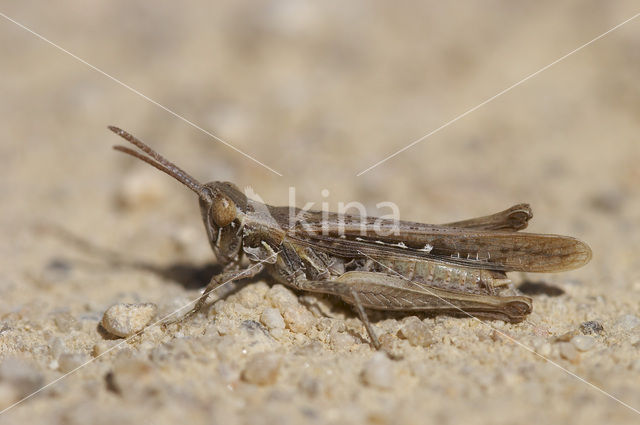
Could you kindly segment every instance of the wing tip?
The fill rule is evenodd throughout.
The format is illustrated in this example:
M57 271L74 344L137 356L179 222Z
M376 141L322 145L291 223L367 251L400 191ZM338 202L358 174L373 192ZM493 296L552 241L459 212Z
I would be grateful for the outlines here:
M560 272L574 270L583 267L591 261L593 254L592 250L589 245L579 239L566 237L567 241L571 241L571 250L564 256L564 260L559 262L545 271L554 272Z
M576 262L576 268L584 266L590 262L593 256L593 252L590 246L584 242L580 240L576 239L576 250L580 260Z

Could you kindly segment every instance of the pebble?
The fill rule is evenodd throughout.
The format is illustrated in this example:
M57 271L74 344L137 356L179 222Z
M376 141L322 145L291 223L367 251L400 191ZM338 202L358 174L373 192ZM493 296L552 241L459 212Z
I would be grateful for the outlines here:
M573 363L578 360L579 354L575 347L572 343L566 342L558 343L559 347L559 352L561 357Z
M235 295L236 302L249 309L254 310L263 304L265 295L269 288L264 282L258 282L244 288Z
M393 386L395 378L392 361L383 352L376 352L364 365L362 372L362 378L365 384L382 389L389 389Z
M616 320L615 325L617 329L624 332L632 330L640 325L640 318L634 315L630 314L626 314L621 316Z
M398 332L398 335L402 338L406 339L411 345L421 347L427 347L434 343L434 340L429 328L425 323L415 316L410 316L402 320L403 325Z
M284 320L287 326L292 332L299 333L304 333L315 325L315 316L305 308L302 306L299 305L295 306L289 306L284 312Z
M81 366L89 360L88 356L84 354L80 353L64 353L59 356L58 361L58 370L63 373L70 372Z
M400 340L397 336L390 333L380 333L376 332L380 345L380 350L387 354L388 357L395 359L400 359L404 357L402 345L400 344ZM369 341L367 337L367 341Z
M570 342L572 343L574 347L580 351L587 351L594 347L596 340L592 336L584 335L577 335L572 338Z
M289 289L282 285L276 284L267 291L266 295L266 299L270 302L272 306L277 308L281 311L291 306L297 305L299 304L297 296Z
M102 326L110 333L116 336L123 337L128 337L143 329L152 319L155 315L157 311L157 306L152 303L144 303L130 304L120 303L109 307L102 318Z
M266 326L269 330L278 329L285 329L285 322L280 311L276 308L266 308L262 313L260 319L261 323Z
M350 348L355 345L356 341L354 337L350 334L345 332L338 332L336 331L331 333L330 340L331 345L333 349L338 351L342 350L346 350Z
M31 365L23 360L12 357L8 357L0 365L0 380L10 385L20 398L26 396L39 389L42 385L44 381L42 374Z
M541 337L536 337L532 342L532 344L536 352L537 353L541 355L546 357L550 355L552 350L552 346L551 345L545 338Z
M596 321L588 321L581 323L580 330L583 334L587 335L592 334L599 334L603 332L604 330L602 324Z
M147 170L137 171L126 176L119 189L116 196L116 201L120 207L128 209L135 209L147 205L156 203L163 199L166 195L166 184L153 173Z
M264 352L253 355L248 361L242 373L242 378L247 382L259 385L267 385L272 384L276 381L282 362L282 358L279 354Z

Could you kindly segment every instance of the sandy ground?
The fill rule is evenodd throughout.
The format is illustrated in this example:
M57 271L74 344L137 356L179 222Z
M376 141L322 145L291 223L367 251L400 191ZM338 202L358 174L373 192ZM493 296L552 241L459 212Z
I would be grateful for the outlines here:
M0 154L2 169L0 184L0 404L3 410L50 382L41 392L0 414L0 423L84 424L245 423L491 423L637 423L640 406L640 81L640 20L633 21L362 176L357 173L637 13L637 2L445 2L274 2L232 1L184 5L173 2L23 2L3 2L0 11L278 171L278 176L10 22L0 18ZM362 201L375 216L377 202L395 201L404 219L435 223L487 214L526 200L535 209L530 231L571 235L587 241L595 254L589 266L559 275L512 274L515 285L534 299L534 311L523 324L481 323L467 318L374 315L376 329L401 360L390 360L370 348L361 322L339 301L292 292L262 276L178 329L152 328L127 342L104 333L98 325L106 309L116 303L156 303L159 318L195 298L212 273L212 259L193 194L146 165L110 150L119 139L105 128L115 123L144 139L203 181L229 180L252 189L271 204L286 204L294 186L296 205Z

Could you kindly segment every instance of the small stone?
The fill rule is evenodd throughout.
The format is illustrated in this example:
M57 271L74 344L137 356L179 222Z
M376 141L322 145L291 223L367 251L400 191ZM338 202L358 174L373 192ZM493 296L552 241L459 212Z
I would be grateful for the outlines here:
M254 354L248 361L242 373L242 378L249 383L260 385L267 385L272 384L276 381L282 362L282 357L275 353L263 353Z
M147 170L143 170L132 173L126 176L119 189L116 196L116 201L120 207L128 209L133 209L156 203L163 199L166 195L166 186L151 172Z
M20 398L24 397L41 388L44 381L42 374L31 365L20 359L13 357L9 357L0 364L0 381L7 383L13 388Z
M253 285L250 285L244 288L235 295L235 301L245 307L251 310L254 310L263 304L266 292L270 289L267 285L262 282L260 282Z
M579 354L573 344L566 342L558 343L559 347L560 356L565 359L573 363L574 363L578 360Z
M331 333L330 339L331 345L334 350L346 350L352 347L356 343L355 339L351 334L344 332L338 332L336 331Z
M406 339L413 346L425 347L430 346L434 341L429 328L423 321L414 316L410 316L403 320L403 325L398 332L398 335L402 338Z
M282 285L276 284L267 291L266 295L266 299L270 302L272 306L277 308L282 311L291 306L297 305L299 304L297 296L289 289Z
M383 352L376 352L364 365L362 372L362 378L365 384L378 388L388 389L393 386L395 375L394 377L393 363Z
M626 314L621 316L616 320L615 324L616 328L620 331L627 332L632 330L640 325L640 318L634 315L630 314Z
M381 334L377 333L380 346L380 350L386 354L390 358L395 360L402 359L404 355L402 345L399 338L395 335L387 332Z
M291 306L284 311L284 320L287 326L292 332L299 333L304 333L315 325L315 318L312 313L302 306L298 305L296 306Z
M546 357L550 355L552 350L552 347L550 343L543 338L541 337L537 337L533 342L533 346L535 350L535 352L541 355Z
M81 366L89 360L88 356L81 353L64 353L59 356L58 361L58 370L63 373L70 372Z
M579 335L572 337L571 342L574 346L576 348L580 351L587 351L594 347L595 343L596 343L595 339L591 336L585 335Z
M587 335L594 334L599 334L603 332L604 330L603 325L596 321L585 321L587 322L583 322L580 326L580 330L583 334Z
M116 336L123 337L127 337L136 333L143 329L152 319L155 315L157 311L157 306L152 303L144 303L130 304L121 303L112 306L105 312L101 323L105 330Z
M283 318L280 312L277 308L266 308L262 313L260 319L261 323L265 325L269 330L278 329L284 329L285 323Z

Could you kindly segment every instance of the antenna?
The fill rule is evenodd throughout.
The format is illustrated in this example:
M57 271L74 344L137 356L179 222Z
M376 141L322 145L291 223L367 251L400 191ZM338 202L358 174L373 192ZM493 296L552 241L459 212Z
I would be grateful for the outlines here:
M137 147L149 156L146 156L130 148L124 146L118 145L113 146L114 149L137 158L145 162L176 179L196 193L201 197L205 196L202 184L175 164L168 160L131 134L115 126L108 126L109 130L120 136Z

